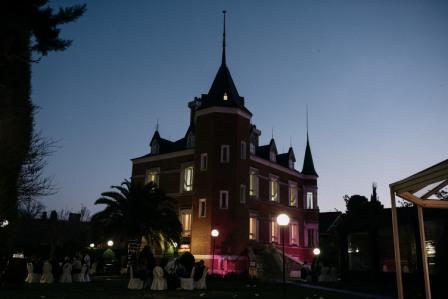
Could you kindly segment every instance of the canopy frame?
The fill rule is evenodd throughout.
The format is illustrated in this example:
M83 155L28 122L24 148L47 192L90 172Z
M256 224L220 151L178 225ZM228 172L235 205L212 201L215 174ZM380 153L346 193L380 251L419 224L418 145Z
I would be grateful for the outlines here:
M401 198L416 205L418 214L418 220L422 257L423 272L424 276L425 294L427 299L432 299L431 295L429 271L425 243L425 234L424 225L423 208L448 209L448 201L429 199L430 197L438 192L448 185L448 159L447 159L400 181L390 184L390 191L392 211L392 223L396 273L398 297L400 299L404 299L399 239L399 231L396 207L396 196ZM435 183L439 183L437 185L419 197L415 193Z

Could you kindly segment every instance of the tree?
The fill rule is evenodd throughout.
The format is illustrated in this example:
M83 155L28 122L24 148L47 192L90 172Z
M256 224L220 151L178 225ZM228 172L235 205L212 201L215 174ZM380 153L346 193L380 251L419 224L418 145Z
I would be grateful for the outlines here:
M71 40L64 40L59 37L60 32L59 25L77 20L85 11L85 5L77 5L59 9L58 13L54 13L47 0L4 0L0 5L0 141L0 219L15 218L17 209L18 192L17 188L22 166L31 148L33 132L33 106L30 98L31 82L31 64L41 59L33 60L33 53L44 57L51 51L62 51L71 45Z
M367 197L359 195L346 195L343 197L346 204L346 212L343 216L338 228L340 247L341 274L343 279L347 279L348 269L348 237L351 233L360 232L367 232L368 234L371 253L371 257L372 273L374 277L381 271L380 266L378 244L378 237L379 221L378 221L383 205L379 202L376 190L377 186L374 182L372 185L372 193L369 201Z
M42 197L55 194L56 191L52 181L53 178L44 176L43 171L47 164L46 158L53 153L56 146L56 142L51 140L45 139L38 133L34 134L31 142L31 146L24 161L23 161L17 187L18 203L19 209L35 205L33 202Z
M96 229L100 229L103 233L125 241L133 239L140 239L144 235L149 245L152 244L160 245L162 241L166 240L169 242L179 242L180 234L182 230L182 226L177 216L173 198L168 197L153 182L143 185L136 182L126 180L119 186L114 186L110 187L115 191L104 192L100 198L96 200L95 205L105 205L104 210L99 212L92 216L92 222Z

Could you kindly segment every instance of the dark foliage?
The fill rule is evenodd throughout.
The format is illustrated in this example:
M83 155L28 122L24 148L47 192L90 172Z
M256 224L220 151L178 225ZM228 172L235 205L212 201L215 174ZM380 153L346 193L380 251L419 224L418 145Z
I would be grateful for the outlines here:
M49 1L41 0L7 0L1 2L0 7L0 138L0 205L0 219L7 218L11 220L15 219L17 210L18 190L18 183L22 168L29 153L32 142L33 130L33 106L30 98L31 88L31 72L32 54L46 55L51 51L64 51L72 41L61 39L59 25L73 21L80 17L85 11L85 5L78 5L61 9L56 13L47 5Z
M372 273L375 277L380 271L380 266L378 252L378 235L379 223L378 221L381 211L384 207L378 200L376 189L377 188L376 184L372 184L372 193L370 202L365 196L358 195L344 196L344 200L346 204L346 212L337 228L339 238L340 248L341 273L343 279L347 277L348 271L348 235L352 233L361 232L367 232L369 236L370 249L372 253L371 257Z
M150 243L159 244L164 241L173 242L179 242L180 234L182 230L181 224L176 213L175 204L174 200L168 197L152 182L145 185L125 180L120 186L112 186L111 188L117 190L102 193L100 198L94 203L97 205L106 205L104 210L92 216L92 222L96 229L98 231L105 236L113 236L124 241L132 239L139 239L144 235Z

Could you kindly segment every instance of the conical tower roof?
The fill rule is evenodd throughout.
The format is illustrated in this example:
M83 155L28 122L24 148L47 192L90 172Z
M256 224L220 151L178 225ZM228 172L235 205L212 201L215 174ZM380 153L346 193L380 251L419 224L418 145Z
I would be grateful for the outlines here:
M302 174L318 176L317 172L315 170L312 154L310 146L308 134L307 135L307 142L304 159L302 171Z

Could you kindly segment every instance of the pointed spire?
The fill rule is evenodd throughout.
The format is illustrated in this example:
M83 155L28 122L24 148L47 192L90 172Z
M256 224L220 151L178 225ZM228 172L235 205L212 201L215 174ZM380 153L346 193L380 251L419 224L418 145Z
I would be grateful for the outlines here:
M306 111L306 119L307 125L306 123L307 135L307 141L304 159L302 171L302 174L318 176L317 172L315 170L309 141L308 124L308 106L307 104Z
M159 129L159 123L158 119L157 119L155 131L157 132Z
M308 129L309 131L308 122L308 103L306 106L306 127L307 139L308 141Z
M225 52L226 44L226 10L223 10L223 41L222 48L223 46L222 53L222 65L225 66L226 64L226 56Z

